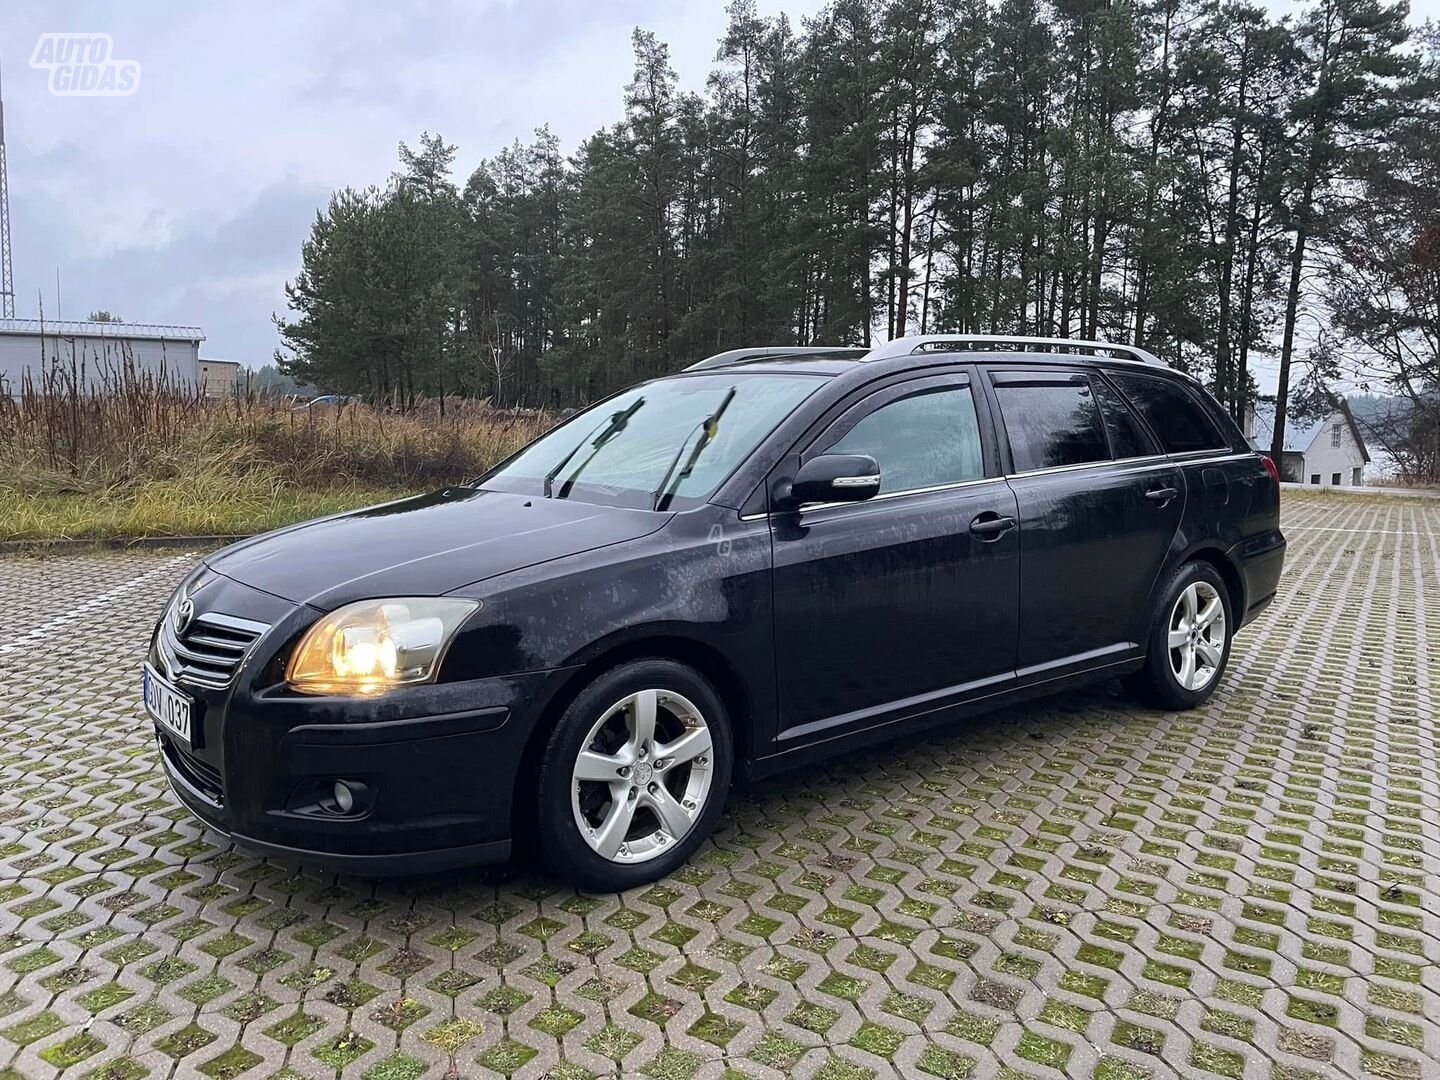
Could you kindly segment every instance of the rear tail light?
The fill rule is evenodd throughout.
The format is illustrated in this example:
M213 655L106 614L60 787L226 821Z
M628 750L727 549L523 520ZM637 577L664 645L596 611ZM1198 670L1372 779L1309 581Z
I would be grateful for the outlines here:
M1261 454L1261 459L1267 472L1273 481L1278 485L1280 482L1280 475L1276 464L1272 457L1267 455Z

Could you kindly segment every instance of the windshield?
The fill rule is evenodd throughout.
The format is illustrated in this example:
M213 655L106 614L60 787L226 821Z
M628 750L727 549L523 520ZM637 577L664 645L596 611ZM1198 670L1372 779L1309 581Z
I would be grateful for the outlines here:
M642 384L577 415L536 441L479 481L480 486L505 491L587 501L645 508L685 509L702 503L776 426L825 380L813 375L774 375L754 373L728 378L720 376L682 377Z

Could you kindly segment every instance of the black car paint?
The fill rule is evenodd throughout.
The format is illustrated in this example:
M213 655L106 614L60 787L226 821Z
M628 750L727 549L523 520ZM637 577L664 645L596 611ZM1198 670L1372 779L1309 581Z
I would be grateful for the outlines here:
M1056 364L1053 355L1004 360L940 354L885 361L788 360L694 372L689 378L743 378L747 370L805 372L825 380L702 506L680 512L652 512L486 490L481 483L336 516L246 541L211 555L189 583L197 610L236 614L271 625L223 691L181 685L195 702L191 748L158 734L174 789L196 815L254 847L364 873L405 872L505 857L547 718L596 672L622 659L659 654L694 664L718 687L735 721L739 774L754 776L919 727L1139 667L1154 591L1172 568L1195 556L1214 561L1239 599L1239 623L1273 597L1283 557L1277 487L1213 400L1197 395L1233 446L1227 450L1013 475L987 372ZM818 434L860 398L898 383L935 376L971 380L986 454L986 478L940 490L788 512L776 503ZM451 645L436 682L368 698L307 697L284 685L284 664L303 632L325 611L357 599L446 593L482 601ZM323 788L335 776L360 781L373 796L360 814L344 819L326 811ZM1016 528L971 534L971 522L1013 516ZM222 797L194 782L197 768L222 777ZM1064 356L1066 366L1093 374L1106 364ZM1158 488L1176 490L1163 504L1145 497ZM150 663L164 663L152 640Z
M495 491L455 487L328 518L238 543L211 561L236 580L261 583L264 589L282 598L330 610L352 601L379 596L435 595L524 566L652 533L664 525L664 518L639 510L596 506L570 500L536 498Z

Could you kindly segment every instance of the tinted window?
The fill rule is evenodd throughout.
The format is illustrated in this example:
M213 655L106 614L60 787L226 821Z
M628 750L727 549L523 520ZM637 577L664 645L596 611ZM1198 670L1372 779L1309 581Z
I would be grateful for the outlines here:
M996 390L1016 472L1106 460L1110 457L1099 408L1086 380L1077 378L1062 384L1018 383L997 385Z
M1215 426L1204 413L1199 404L1184 387L1167 379L1128 374L1112 373L1116 383L1160 439L1167 453L1175 453L1222 448L1226 446Z
M1101 380L1092 379L1092 388L1098 400L1109 436L1112 455L1116 460L1144 456L1152 452L1150 444L1131 411L1117 392Z
M984 476L980 439L975 410L969 386L958 386L921 391L892 401L872 410L825 450L831 454L867 454L874 457L880 465L882 492L898 492L978 479Z

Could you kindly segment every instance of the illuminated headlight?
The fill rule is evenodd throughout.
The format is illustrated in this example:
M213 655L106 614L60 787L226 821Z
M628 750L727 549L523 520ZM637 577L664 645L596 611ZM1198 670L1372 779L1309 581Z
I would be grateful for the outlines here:
M432 682L451 639L464 621L482 605L476 600L445 598L402 598L358 602L347 605L321 618L304 636L287 666L286 681L295 690L313 694L372 695L397 687Z

